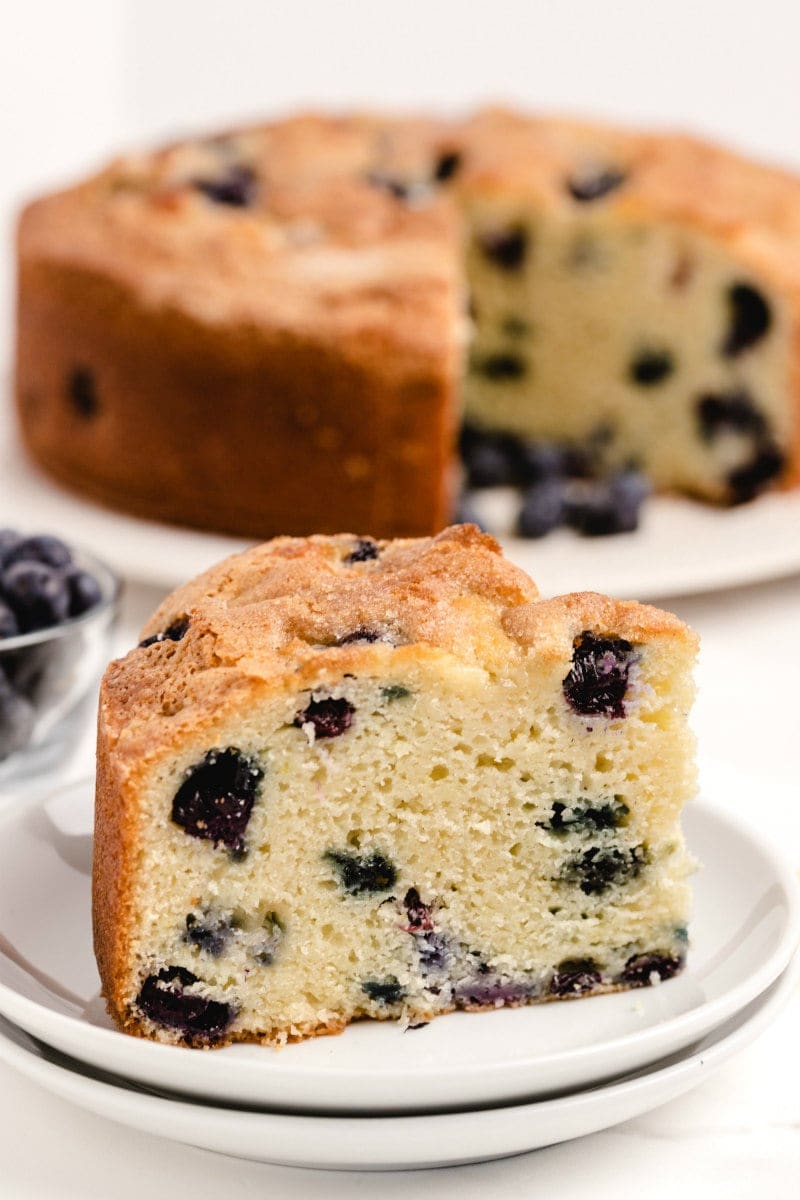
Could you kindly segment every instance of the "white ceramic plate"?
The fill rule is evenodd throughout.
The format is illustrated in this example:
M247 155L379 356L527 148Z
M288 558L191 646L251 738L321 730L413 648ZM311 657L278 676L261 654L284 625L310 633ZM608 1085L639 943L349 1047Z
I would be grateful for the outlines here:
M314 1039L279 1051L259 1046L237 1045L206 1053L134 1039L113 1029L100 1002L90 932L91 792L83 785L9 815L0 827L0 1012L46 1043L91 1065L148 1085L223 1102L304 1112L415 1112L476 1107L531 1098L612 1078L688 1046L757 997L785 967L800 937L800 904L791 871L761 840L714 808L698 803L686 816L689 844L706 866L697 876L689 969L662 986L579 1001L482 1014L460 1013L438 1019L423 1029L403 1032L397 1023L361 1022L338 1037Z
M800 492L768 495L749 505L726 510L672 498L655 498L646 505L642 528L635 534L595 539L584 539L564 530L539 541L526 541L510 536L501 537L508 557L532 574L544 595L591 589L629 598L644 599L680 595L789 575L800 570ZM95 505L57 486L31 465L22 452L0 404L0 478L3 482L0 523L58 532L104 559L124 577L170 589L251 543L242 540L136 519ZM475 507L494 530L510 529L512 508L509 495L500 492L480 497Z
M147 1093L118 1078L94 1072L34 1041L25 1033L0 1018L0 1059L53 1093L97 1115L157 1136L239 1157L282 1165L351 1170L384 1170L449 1166L509 1156L596 1132L637 1116L692 1089L760 1034L778 1014L796 988L797 970L789 970L764 994L686 1053L614 1084L546 1101L460 1113L390 1117L302 1116L222 1108Z

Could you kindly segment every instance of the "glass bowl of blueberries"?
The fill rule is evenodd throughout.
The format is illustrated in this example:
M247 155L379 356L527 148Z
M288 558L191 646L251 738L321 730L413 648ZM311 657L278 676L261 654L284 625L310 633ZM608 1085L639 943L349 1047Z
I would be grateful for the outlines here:
M55 766L72 745L89 704L94 702L96 682L109 657L110 641L117 613L120 586L117 577L101 562L49 534L27 535L12 529L0 529L0 783Z

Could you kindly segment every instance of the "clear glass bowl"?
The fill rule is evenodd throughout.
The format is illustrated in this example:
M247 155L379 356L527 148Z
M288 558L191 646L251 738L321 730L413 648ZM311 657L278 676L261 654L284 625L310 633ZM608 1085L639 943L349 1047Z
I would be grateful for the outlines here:
M74 563L92 573L101 588L102 600L82 615L59 625L0 640L0 784L48 769L73 745L88 708L95 701L97 683L110 655L111 640L119 606L120 581L106 565L87 553L74 549Z

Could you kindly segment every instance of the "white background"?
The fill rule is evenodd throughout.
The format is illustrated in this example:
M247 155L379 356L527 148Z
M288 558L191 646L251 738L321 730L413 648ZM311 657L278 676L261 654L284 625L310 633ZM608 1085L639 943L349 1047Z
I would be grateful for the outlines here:
M528 106L611 116L632 122L682 126L713 135L774 160L800 163L800 5L794 0L395 0L30 0L7 2L0 7L0 245L0 353L8 348L11 258L8 250L14 212L22 197L75 176L125 144L219 122L312 104L465 108L486 100L514 101Z
M5 361L10 334L10 229L21 197L75 176L126 143L240 117L318 103L460 109L489 99L695 129L772 159L800 165L800 2L794 0L361 0L22 0L0 6L0 363ZM503 1164L415 1177L384 1179L309 1175L232 1162L129 1133L75 1110L4 1071L0 1082L0 1197L179 1196L205 1200L221 1196L422 1196L480 1198L558 1196L560 1200L621 1195L775 1198L796 1194L800 1157L799 996L783 1020L752 1050L689 1098L606 1134ZM752 807L797 861L800 827L796 772L799 579L672 604L700 630L704 643L696 723L704 752L761 779ZM142 596L142 612L156 600Z

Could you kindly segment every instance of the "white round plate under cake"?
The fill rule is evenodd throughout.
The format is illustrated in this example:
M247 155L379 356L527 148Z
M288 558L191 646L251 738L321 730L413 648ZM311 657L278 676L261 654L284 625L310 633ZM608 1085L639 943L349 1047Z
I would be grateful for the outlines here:
M103 1009L91 943L90 896L92 797L89 784L62 790L48 800L24 802L0 822L0 1013L52 1047L93 1067L148 1086L225 1103L307 1113L435 1112L517 1102L599 1082L648 1065L703 1038L762 994L786 967L800 938L800 904L794 875L767 843L711 805L696 802L685 814L689 846L705 865L695 878L689 966L682 975L659 986L590 999L481 1014L456 1013L409 1032L393 1022L360 1022L339 1037L314 1039L280 1050L239 1044L206 1054L133 1038L114 1030ZM742 795L756 793L752 781L742 779Z
M45 1047L14 1026L0 1019L0 1060L55 1094L99 1116L139 1130L207 1150L278 1165L349 1170L387 1170L451 1166L510 1156L600 1131L648 1111L679 1096L700 1083L759 1035L781 1010L796 990L798 972L790 967L766 992L688 1051L614 1083L549 1100L469 1111L417 1115L362 1117L283 1114L215 1106L146 1092L122 1079L96 1072Z
M530 572L545 596L590 589L639 600L687 594L785 576L800 571L800 488L792 492L767 495L750 504L728 510L676 498L656 497L645 505L642 527L634 534L588 539L563 530L538 541L527 541L503 532L500 537L509 559ZM26 529L59 533L105 560L127 579L171 589L253 542L130 517L96 505L56 485L28 461L11 424L10 405L0 405L0 525L24 525ZM476 510L492 530L507 531L512 527L514 506L510 492L500 490L477 497Z

